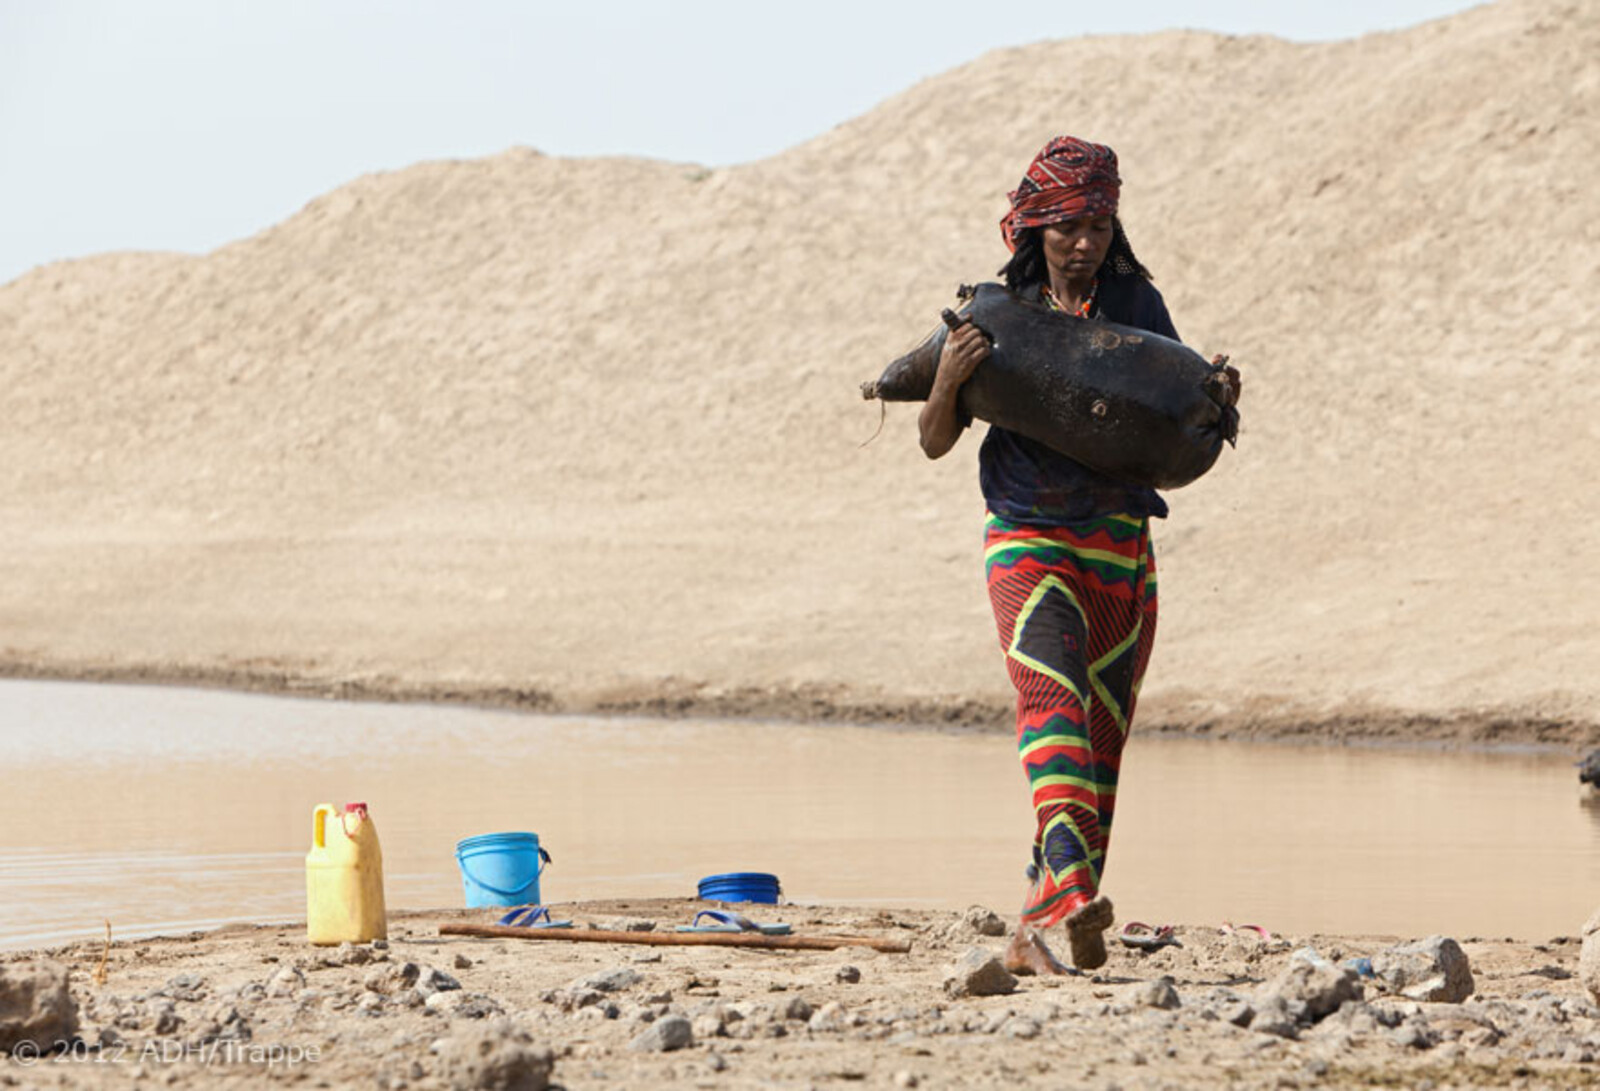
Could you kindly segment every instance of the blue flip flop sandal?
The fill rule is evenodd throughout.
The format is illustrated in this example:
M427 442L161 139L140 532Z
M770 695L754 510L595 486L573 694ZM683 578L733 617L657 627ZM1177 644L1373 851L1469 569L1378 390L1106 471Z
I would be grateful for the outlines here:
M753 932L765 935L789 935L792 927L786 923L760 924L741 914L730 910L704 910L697 913L690 925L676 927L678 932L730 933ZM707 918L714 923L702 924L702 918Z
M552 920L547 906L524 906L512 910L499 920L500 925L531 928L572 928L574 923L570 920Z

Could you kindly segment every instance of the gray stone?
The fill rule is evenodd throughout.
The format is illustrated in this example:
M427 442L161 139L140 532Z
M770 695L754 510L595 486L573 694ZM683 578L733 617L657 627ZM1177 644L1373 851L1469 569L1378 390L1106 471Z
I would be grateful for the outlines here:
M1185 1003L1194 1017L1215 1021L1224 1021L1240 1026L1247 1025L1253 1012L1246 998L1231 988L1217 986L1206 990ZM1238 1021L1241 1007L1244 1011L1242 1021Z
M683 1015L671 1014L658 1019L632 1040L629 1044L629 1049L642 1052L667 1052L685 1048L693 1043L694 1037L690 1020Z
M204 979L195 974L179 974L170 979L160 992L175 1000L187 1002L197 1002L206 996L206 983Z
M218 1039L242 1041L250 1040L253 1033L248 1019L232 1004L224 1002L213 1006L207 1016L209 1023L217 1028L216 1035Z
M54 961L0 965L0 1052L10 1052L21 1042L26 1041L44 1051L51 1050L56 1042L69 1041L77 1034L79 1027L79 1008L69 989L67 969Z
M1382 1026L1387 1025L1380 1021L1380 1015L1389 1020L1388 1026L1398 1025L1400 1014L1391 1010L1381 1011L1363 1001L1351 1001L1345 1003L1322 1024L1331 1028L1336 1027L1349 1034L1367 1034L1374 1033Z
M280 969L270 980L267 985L267 992L270 997L284 997L293 996L305 987L305 976L298 968L287 966Z
M1255 1004L1258 1020L1270 1000L1280 1000L1296 1023L1314 1023L1331 1014L1347 1001L1363 1000L1363 990L1355 971L1324 961L1314 962L1294 958L1279 975L1258 990ZM1250 1027L1257 1028L1254 1019Z
M1298 1034L1298 1020L1287 1003L1281 996L1269 995L1257 1005L1249 1024L1249 1028L1260 1033L1281 1038L1295 1038Z
M695 1040L701 1040L725 1036L724 1022L717 1015L708 1013L695 1017L691 1022L691 1029Z
M595 990L606 993L620 991L638 983L643 978L637 971L625 967L612 969L590 975L573 983L571 987L576 990Z
M461 983L451 975L435 968L423 967L415 983L414 987L426 995L438 992L452 991L461 989Z
M1000 959L990 952L980 948L970 948L947 970L943 984L946 994L954 998L1009 994L1015 990L1018 979L1005 969Z
M810 1029L814 1031L823 1032L835 1031L841 1029L846 1025L848 1016L843 1005L837 1001L829 1001L813 1013L808 1022Z
M499 1020L479 1028L463 1029L433 1047L441 1062L441 1075L451 1091L543 1091L548 1088L555 1062L552 1050L536 1047L528 1034L507 1021Z
M453 959L453 968L460 970L468 969L472 967L473 963L471 958L462 953L456 953Z
M349 966L354 965L361 965L372 961L373 953L370 948L348 942L344 942L339 945L334 953L333 959L337 964Z
M1473 994L1475 986L1468 958L1455 939L1436 935L1423 940L1395 946L1372 957L1373 971L1381 985L1387 990L1414 1000L1429 1002L1459 1003Z
M422 974L422 968L419 964L409 961L394 964L386 971L379 970L374 972L386 973L389 978L402 987L407 988L415 986Z
M562 991L555 996L555 1001L563 1012L574 1012L601 1003L605 998L605 994L595 989L573 987Z
M1012 1037L1023 1039L1031 1039L1037 1037L1041 1032L1041 1026L1036 1020L1027 1017L1019 1016L1006 1021L1002 1028L1004 1033Z
M1600 1003L1600 909L1583 925L1578 974L1581 983L1590 996L1596 1003Z
M1576 997L1561 1001L1561 1009L1569 1017L1578 1017L1593 1019L1600 1016L1600 1010L1587 1000Z
M175 1033L183 1021L178 1015L174 1005L169 1001L160 1005L156 1010L156 1016L153 1030L156 1035L165 1036Z
M1431 1049L1439 1040L1423 1020L1412 1019L1390 1032L1391 1039L1398 1047L1422 1050Z
M463 1018L480 1018L504 1013L499 1004L489 997L456 989L431 993L426 998L424 1005L427 1010L444 1015Z
M835 973L835 981L846 984L855 984L861 981L861 971L853 965L846 965L838 968Z
M1121 998L1121 1002L1131 1007L1145 1007L1170 1010L1179 1007L1181 1003L1172 978L1164 976L1151 981L1133 984L1126 989Z
M964 911L961 918L962 923L969 929L985 936L998 937L1006 934L1006 925L1000 917L986 907L974 905Z
M797 996L790 999L783 1007L783 1018L788 1020L805 1022L809 1020L813 1013L812 1005L802 997Z

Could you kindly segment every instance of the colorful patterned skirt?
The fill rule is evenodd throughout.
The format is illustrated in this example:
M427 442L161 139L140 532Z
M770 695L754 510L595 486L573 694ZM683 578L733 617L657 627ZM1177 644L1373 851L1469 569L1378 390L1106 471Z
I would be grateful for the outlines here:
M1017 691L1017 727L1020 756L1031 787L1036 820L1031 889L1021 917L1025 923L1047 928L1095 897L1100 887L1114 811L1121 756L1155 635L1157 612L1157 578L1147 519L1114 514L1061 527L1026 527L989 515L986 527L986 567L988 588L1009 675Z

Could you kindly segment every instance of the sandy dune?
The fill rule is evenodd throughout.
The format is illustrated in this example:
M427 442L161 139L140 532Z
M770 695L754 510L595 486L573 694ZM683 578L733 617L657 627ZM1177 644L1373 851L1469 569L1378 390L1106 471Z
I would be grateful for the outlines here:
M270 230L202 257L126 253L44 267L0 288L0 379L9 412L0 437L0 657L13 673L182 678L404 696L453 696L565 707L683 708L1001 722L1010 699L982 589L974 438L937 464L919 455L912 409L893 407L884 430L855 387L929 328L957 283L988 277L1004 257L995 222L1031 153L1058 130L1110 142L1123 157L1125 222L1189 343L1231 354L1245 373L1244 434L1214 473L1179 493L1157 538L1164 603L1143 723L1225 731L1363 730L1580 741L1596 732L1600 533L1586 494L1600 467L1600 400L1587 376L1600 347L1600 12L1593 5L1507 0L1403 32L1317 46L1189 32L1051 42L985 55L775 158L725 170L629 159L560 160L526 149L356 179Z

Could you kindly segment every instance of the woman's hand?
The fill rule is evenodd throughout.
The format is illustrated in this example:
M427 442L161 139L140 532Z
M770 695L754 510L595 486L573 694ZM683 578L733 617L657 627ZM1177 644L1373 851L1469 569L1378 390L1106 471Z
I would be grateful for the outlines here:
M959 390L981 362L990 356L990 342L972 322L966 322L948 333L940 355L933 387L919 417L920 444L928 458L939 459L955 445L964 427L958 416Z
M949 333L942 349L935 377L935 392L942 385L952 394L970 377L978 365L990 355L990 344L988 340L975 324L969 321Z

